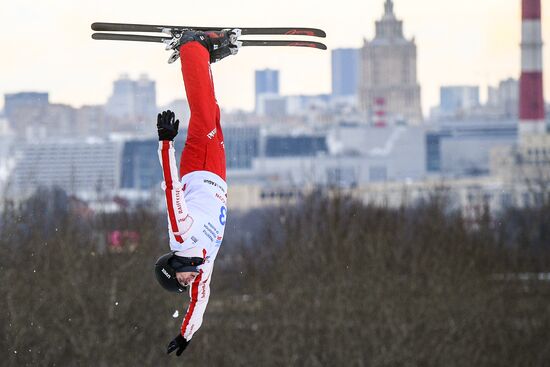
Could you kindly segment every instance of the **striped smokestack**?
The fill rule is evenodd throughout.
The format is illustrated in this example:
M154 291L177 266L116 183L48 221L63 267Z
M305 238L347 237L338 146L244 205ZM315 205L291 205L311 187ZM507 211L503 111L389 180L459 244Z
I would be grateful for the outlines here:
M522 71L520 81L520 104L519 108L520 126L520 133L523 134L545 133L545 117L543 91L542 43L541 28L541 0L522 0L522 22L521 63Z

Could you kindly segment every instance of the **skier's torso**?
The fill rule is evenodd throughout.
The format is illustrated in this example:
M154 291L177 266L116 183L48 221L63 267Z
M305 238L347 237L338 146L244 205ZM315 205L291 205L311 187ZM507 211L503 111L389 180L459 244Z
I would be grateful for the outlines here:
M179 243L174 236L169 226L170 247L173 251L177 251L181 256L194 257L206 257L208 262L212 262L216 256L222 241L227 217L227 184L217 175L208 171L194 171L182 177L181 182L183 186L183 192L185 201L190 215L193 219L193 223L183 243Z

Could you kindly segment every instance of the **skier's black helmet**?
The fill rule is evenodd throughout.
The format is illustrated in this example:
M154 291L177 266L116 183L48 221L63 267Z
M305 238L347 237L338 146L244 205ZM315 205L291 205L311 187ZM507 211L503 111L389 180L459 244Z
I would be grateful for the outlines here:
M191 258L178 256L173 252L169 252L158 258L155 264L154 272L157 280L162 287L168 291L179 293L187 290L187 286L182 285L176 278L176 272L199 272L197 267L204 262L204 258L192 257Z

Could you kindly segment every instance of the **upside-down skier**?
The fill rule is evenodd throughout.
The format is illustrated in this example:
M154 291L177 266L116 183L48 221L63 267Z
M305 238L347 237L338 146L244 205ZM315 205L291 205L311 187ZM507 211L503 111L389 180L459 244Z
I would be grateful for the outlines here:
M185 145L181 156L178 174L173 140L178 133L179 121L175 119L174 113L168 110L157 115L157 126L159 141L159 156L164 180L162 184L166 199L169 237L171 252L160 257L155 265L156 278L164 289L175 292L184 292L188 287L190 302L178 335L168 344L167 353L175 351L178 356L184 351L194 334L201 325L210 294L210 285L214 262L223 238L227 215L227 195L225 153L222 130L220 124L220 111L215 97L210 64L237 52L239 46L232 37L233 31L226 30L219 32L203 32L189 31L174 39L170 45L174 52L168 62L174 62L179 56L188 101L191 113Z

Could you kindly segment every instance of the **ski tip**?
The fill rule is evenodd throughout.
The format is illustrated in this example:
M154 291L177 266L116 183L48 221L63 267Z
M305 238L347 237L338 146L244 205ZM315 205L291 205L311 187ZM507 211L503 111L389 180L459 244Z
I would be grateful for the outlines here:
M290 44L289 45L289 46L304 47L313 48L321 50L327 50L327 46L325 44L317 42L298 41Z
M108 40L111 35L106 33L93 33L91 36L92 39L97 40Z
M323 50L327 50L327 46L325 44L321 43L317 43L316 48Z
M318 49L326 51L327 47L324 43L302 40L289 41L287 40L242 40L242 46L247 46L245 47L252 46L280 46L301 47Z
M299 47L312 48L322 50L327 50L327 46L324 44L319 42L301 41L293 41L295 42L290 42L285 46Z
M296 29L292 29L285 33L285 35L307 36L326 38L326 32L320 29L314 28L294 28Z

